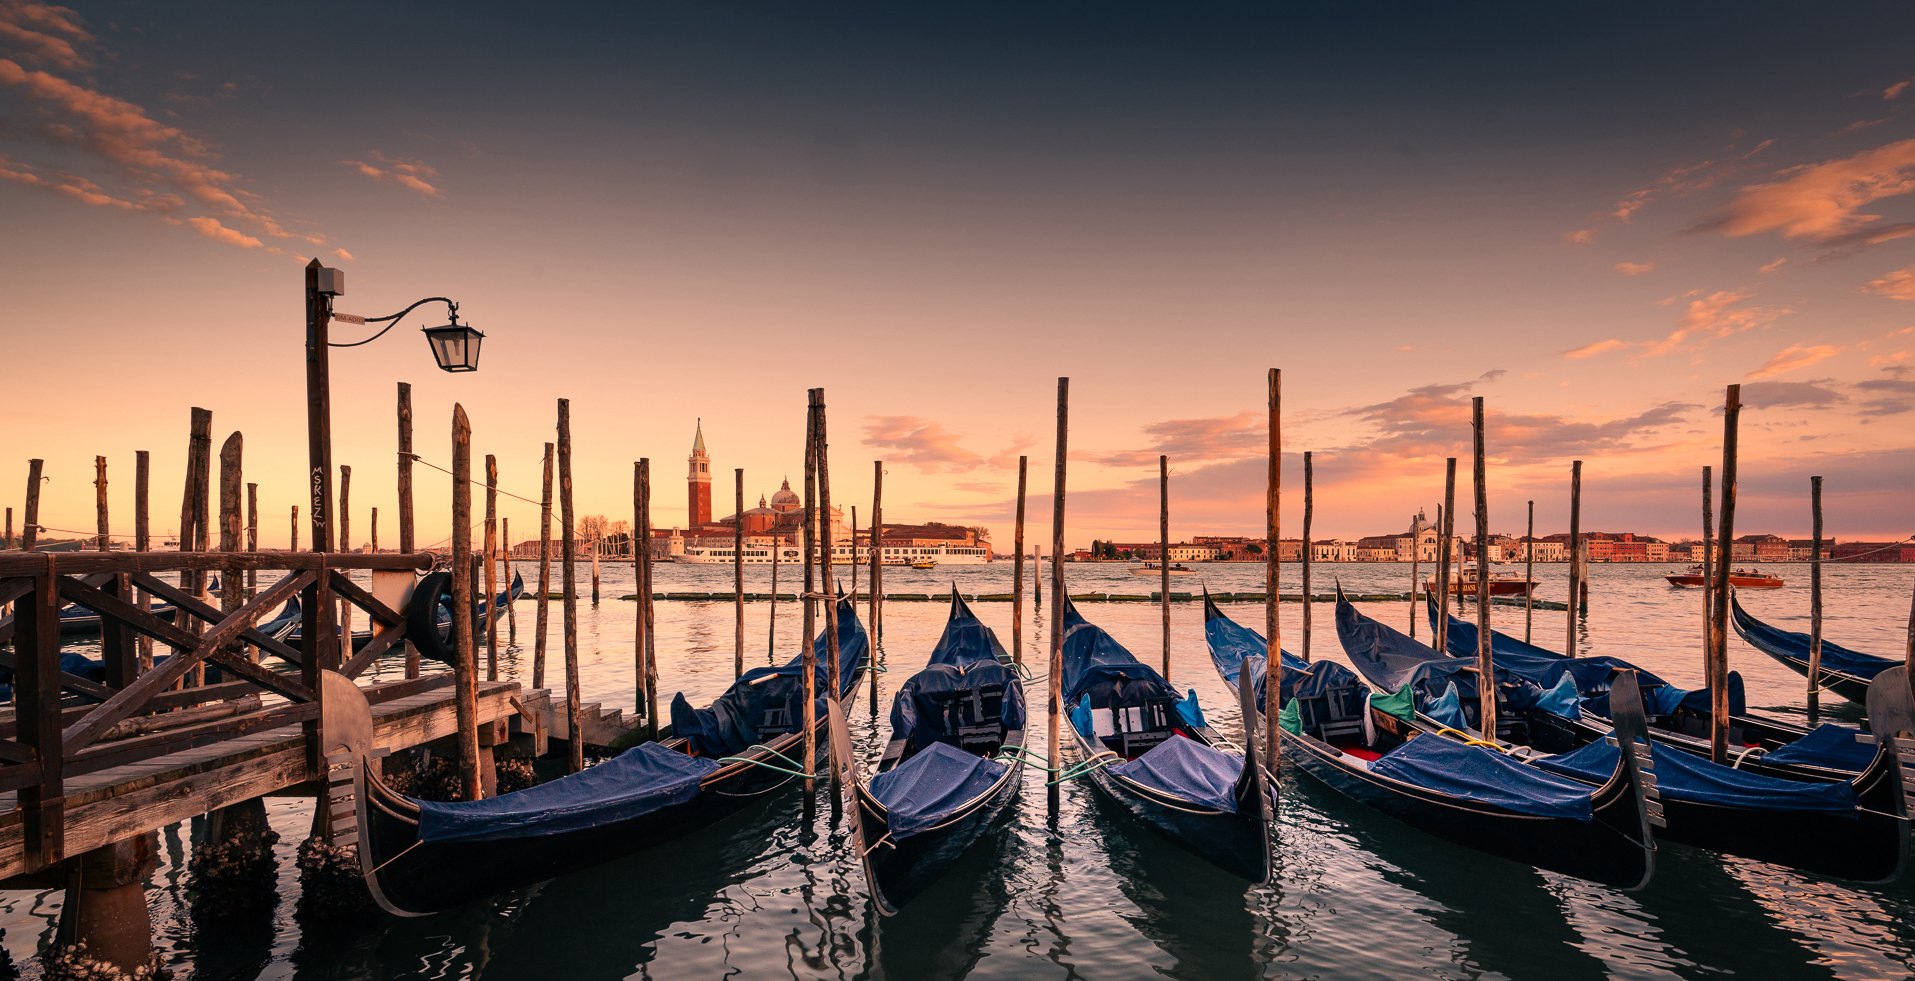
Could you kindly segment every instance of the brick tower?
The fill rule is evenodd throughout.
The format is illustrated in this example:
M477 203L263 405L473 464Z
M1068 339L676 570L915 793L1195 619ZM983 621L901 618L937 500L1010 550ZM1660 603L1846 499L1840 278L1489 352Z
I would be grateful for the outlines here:
M689 458L688 487L688 527L697 528L712 522L711 475L708 456L702 434L702 419L697 426L692 451Z

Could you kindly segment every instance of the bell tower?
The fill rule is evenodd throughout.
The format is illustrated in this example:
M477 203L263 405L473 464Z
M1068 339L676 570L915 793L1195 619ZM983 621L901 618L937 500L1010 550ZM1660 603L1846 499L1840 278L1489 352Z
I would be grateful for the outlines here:
M703 436L702 437L702 419L698 422L691 454L688 459L688 523L690 528L697 528L712 522L711 472Z

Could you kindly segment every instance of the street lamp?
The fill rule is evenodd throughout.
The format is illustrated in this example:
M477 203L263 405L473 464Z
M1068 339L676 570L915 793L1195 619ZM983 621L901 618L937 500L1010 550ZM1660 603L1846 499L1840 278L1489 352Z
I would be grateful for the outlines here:
M325 267L315 258L306 267L307 309L307 366L311 550L322 553L333 548L330 425L329 348L362 346L380 338L409 313L425 304L444 303L449 312L447 325L422 329L438 366L448 372L476 372L484 333L459 322L457 303L445 297L431 297L414 302L397 313L380 317L361 317L332 311L333 298L344 294L344 270ZM330 342L329 324L336 321L361 325L382 323L387 326L365 340L343 343Z
M470 326L458 323L456 302L442 296L418 300L394 315L369 318L333 312L333 298L344 293L344 271L325 267L315 258L305 266L306 306L306 363L307 373L311 550L322 553L333 550L330 418L329 348L362 346L376 340L411 311L429 303L445 303L450 313L446 326L423 329L438 366L449 372L475 372L483 334ZM331 604L317 602L317 585L306 588L304 636L315 639L308 652L324 667L335 667L341 662ZM338 344L330 342L329 327L334 320L357 324L386 323L377 334L360 341ZM331 644L317 638L331 638Z

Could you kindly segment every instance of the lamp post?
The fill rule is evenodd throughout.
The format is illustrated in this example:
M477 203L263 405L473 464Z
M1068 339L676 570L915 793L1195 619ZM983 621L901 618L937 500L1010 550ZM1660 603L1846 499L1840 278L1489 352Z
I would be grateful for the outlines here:
M368 318L333 312L333 300L345 292L343 270L324 267L315 257L305 268L306 304L306 373L307 377L311 551L322 553L333 550L332 513L329 352L332 347L358 347L376 340L413 310L430 303L446 303L450 316L446 326L422 328L439 368L451 372L476 371L483 333L458 321L457 304L446 297L430 297L415 302L393 315ZM363 325L383 322L386 326L371 337L348 343L331 343L328 329L334 320ZM314 587L309 587L306 602L309 617L324 616L325 622L307 624L306 637L332 636L330 611L321 611ZM324 654L328 667L339 664L336 648Z

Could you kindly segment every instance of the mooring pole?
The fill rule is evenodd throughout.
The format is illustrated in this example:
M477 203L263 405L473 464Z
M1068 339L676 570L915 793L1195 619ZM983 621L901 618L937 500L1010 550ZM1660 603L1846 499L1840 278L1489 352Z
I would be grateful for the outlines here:
M1812 541L1811 570L1811 605L1809 666L1807 678L1807 704L1808 724L1812 727L1818 725L1819 713L1820 669L1823 643L1822 632L1822 541L1823 537L1822 476L1811 476Z
M1280 582L1281 406L1281 369L1270 368L1267 375L1268 423L1267 484L1266 491L1266 674L1264 710L1265 726L1266 768L1273 778L1281 772L1280 740L1281 686ZM1245 719L1244 726L1255 726L1255 720Z
M1012 635L1013 639L1012 650L1014 662L1022 665L1022 639L1024 587L1026 491L1028 456L1019 455L1014 540L1014 577Z
M559 477L561 509L563 650L565 665L566 702L568 713L568 764L570 772L577 773L583 769L583 723L580 716L581 704L577 638L577 612L576 545L574 513L569 399L559 399L557 429Z
M642 544L639 559L640 583L638 603L642 617L642 628L645 705L644 709L650 738L656 740L659 727L657 706L658 672L655 636L656 617L653 595L652 519L650 513L650 482L649 457L638 460L639 505L639 539Z
M1162 674L1167 682L1171 676L1171 612L1169 538L1168 478L1167 455L1160 455L1160 545L1158 558L1160 567L1160 602L1162 625Z
M1524 598L1525 616L1524 643L1531 643L1531 631L1533 623L1534 561L1534 499L1527 501L1528 516L1524 550L1525 554L1525 594Z
M341 464L338 503L338 551L351 552L349 519L350 513L350 486L351 466ZM341 602L339 606L340 614L340 630L343 637L341 650L350 656L351 650L353 607L350 602Z
M873 564L871 576L871 628L874 647L874 652L881 652L883 604L882 575L883 566L882 555L883 544L882 493L883 461L878 459L874 464L874 491L872 515L872 532ZM875 712L876 685L877 680L874 672L872 680L872 686Z
M815 768L817 760L816 729L816 655L814 637L816 626L816 586L815 577L816 517L815 508L817 408L815 390L808 393L804 458L802 547L804 572L801 656L804 690L803 720L804 726L805 815L807 826L815 818L816 796Z
M1577 618L1577 607L1580 594L1581 568L1580 556L1581 550L1580 505L1582 461L1576 459L1572 464L1569 548L1569 588L1566 600L1566 628L1565 657L1576 658L1578 647L1576 630Z
M28 480L24 507L21 549L31 551L36 547L39 527L38 522L39 503L42 480L43 459L30 459Z
M451 557L453 624L456 663L454 669L458 762L464 800L478 800L483 796L476 714L476 648L473 617L471 506L471 426L463 407L455 402L453 414L453 476Z
M135 552L145 552L151 549L150 513L150 451L140 449L136 454L135 499ZM152 638L142 634L138 641L139 670L143 672L152 667L154 643ZM150 597L145 589L135 589L133 595L133 604L142 612L149 611ZM256 520L250 532L249 550L257 550ZM256 501L256 485L249 485L249 497Z
M735 468L734 555L734 608L735 614L734 679L741 677L743 672L745 619L743 573L744 525L744 472L742 468Z
M1481 731L1484 739L1495 740L1497 731L1496 683L1494 674L1489 602L1489 520L1487 514L1485 427L1484 398L1479 396L1472 399L1472 420L1474 432L1473 469L1475 492L1476 555L1478 566L1476 597L1478 656Z
M512 558L512 543L510 533L509 518L502 517L500 523L500 538L498 551L501 559L501 580L509 590L513 581ZM516 645L516 596L505 603L508 646ZM373 551L377 553L377 508L372 510L373 526Z
M108 494L107 457L96 455L96 547L98 551L109 551L111 547Z
M1714 548L1713 475L1712 467L1705 465L1702 469L1703 569L1702 595L1703 603L1703 677L1706 685L1710 683L1714 646L1714 605L1715 601L1714 578L1715 561Z
M498 681L498 640L496 598L499 592L497 559L499 550L497 504L498 490L498 471L496 455L487 453L485 460L486 492L484 534L484 586L485 634L487 653L487 681Z
M767 664L775 663L776 655L776 627L779 581L780 558L784 543L774 524L772 535L771 580L768 609L768 631Z
M1301 586L1303 599L1302 612L1301 658L1306 662L1312 661L1312 617L1313 595L1312 589L1313 475L1313 455L1310 450L1303 453L1304 509L1301 549Z
M415 519L413 486L413 412L411 402L411 388L408 382L398 382L397 387L397 489L399 513L399 551L411 555L415 549ZM421 664L417 647L409 640L404 643L404 678L411 679L419 677Z
M1453 565L1459 569L1461 564L1454 555L1455 549L1454 520L1456 458L1446 458L1445 503L1439 515L1439 534L1441 538L1436 579L1439 613L1434 629L1436 652L1447 655L1448 626L1452 595L1455 587L1451 579ZM1460 581L1460 571L1456 578Z
M1419 572L1420 560L1420 530L1418 516L1413 516L1410 530L1411 548L1411 570L1409 594L1409 636L1414 640L1417 635L1417 622L1422 615L1419 602L1418 591L1421 587Z
M1048 687L1048 749L1051 766L1061 769L1060 722L1062 695L1062 669L1063 621L1066 595L1062 565L1067 474L1068 406L1069 378L1060 376L1058 383L1052 536L1053 550L1051 568L1052 590ZM1048 781L1048 813L1054 821L1060 811L1060 791L1056 782Z
M828 455L827 410L823 388L815 388L812 393L816 403L816 467L819 514L822 533L819 554L824 612L824 628L826 636L828 701L842 705L841 657L833 563L835 547L835 529L831 515ZM836 765L829 769L832 813L835 821L841 807L840 776Z
M1737 441L1740 407L1740 384L1727 385L1726 395L1718 541L1724 546L1725 554L1715 569L1715 599L1711 672L1709 677L1712 712L1711 725L1711 754L1714 762L1724 765L1728 762L1729 707L1727 687L1727 655L1726 648L1727 616L1731 598L1730 583L1731 566L1727 553L1734 539L1734 521L1737 492Z
M536 605L532 688L544 689L552 564L551 545L555 461L555 443L546 442L543 449L543 466L538 569L538 593Z
M870 711L872 718L878 717L878 656L881 652L882 582L882 486L883 466L881 461L874 461L874 487L870 534L871 551L870 598L871 623L870 627L872 642L868 656L871 662L870 681Z

